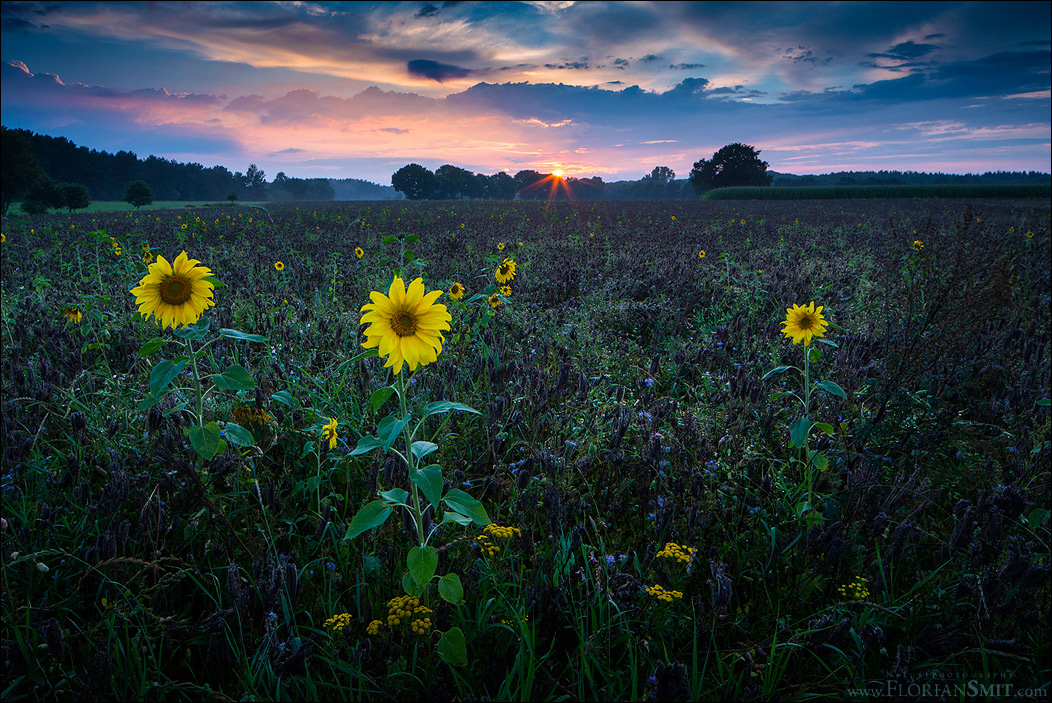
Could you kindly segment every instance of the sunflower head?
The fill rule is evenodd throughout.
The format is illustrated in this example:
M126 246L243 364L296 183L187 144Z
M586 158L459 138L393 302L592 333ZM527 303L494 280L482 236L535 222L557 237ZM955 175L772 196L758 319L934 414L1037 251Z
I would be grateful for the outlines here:
M357 258L359 259L363 258L364 254L364 250L360 247L356 247L354 251Z
M278 271L283 271L285 267L285 264L281 261L276 261L274 264L274 268Z
M82 318L82 314L78 307L70 305L66 307L62 315L74 324L79 324Z
M336 447L338 435L336 429L339 422L334 418L330 418L330 422L322 426L323 438L329 440L329 450L333 449Z
M384 367L391 367L395 376L401 371L403 362L408 364L411 371L436 360L444 341L441 331L450 329L451 316L444 305L435 302L442 294L442 290L435 290L425 294L422 278L417 278L406 288L402 279L396 275L386 295L377 291L370 292L371 303L362 306L361 325L370 325L365 331L366 341L361 345L365 348L377 348L380 356L388 357Z
M498 242L497 247L498 251L503 251L505 248L505 244L502 242Z
M449 291L450 297L455 301L460 301L463 297L465 290L464 286L460 282L455 282L451 284Z
M791 308L787 308L787 317L782 323L785 327L783 331L784 336L791 338L794 344L803 343L805 347L809 345L814 337L824 337L828 325L822 314L823 306L815 307L813 300L808 306L795 305Z
M706 254L707 253L703 250L699 250L698 255L699 258L705 258Z
M503 303L502 302L499 297L498 294L494 293L488 297L489 305L490 303L491 308L496 308Z
M162 256L158 255L157 260L149 266L149 272L131 292L135 297L141 316L148 318L152 315L162 327L178 328L196 323L204 312L215 304L213 298L214 285L205 279L213 274L209 268L198 265L200 261L192 259L183 251L171 264Z
M924 245L922 241L918 239L919 240L914 240L913 244L912 245L915 251L921 251L924 247Z
M497 268L495 272L495 278L498 283L505 284L514 279L516 272L516 262L510 258L505 258L501 264Z
M512 292L510 286L505 285L500 287L500 294L506 297L510 296Z

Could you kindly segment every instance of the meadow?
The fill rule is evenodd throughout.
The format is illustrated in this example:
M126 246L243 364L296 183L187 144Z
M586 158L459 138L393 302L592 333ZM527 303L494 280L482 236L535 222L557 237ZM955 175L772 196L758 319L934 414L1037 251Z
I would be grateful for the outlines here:
M311 203L7 218L0 248L1 367L3 700L778 700L994 697L1048 698L1050 683L1050 301L1050 206L1047 199L874 199L835 201L438 202ZM362 307L389 291L396 269L407 284L419 276L452 316L438 358L393 375L362 330ZM213 272L215 305L191 326L163 330L137 313L135 288L158 253L171 263L183 251ZM782 334L788 308L814 302L829 325L805 346Z

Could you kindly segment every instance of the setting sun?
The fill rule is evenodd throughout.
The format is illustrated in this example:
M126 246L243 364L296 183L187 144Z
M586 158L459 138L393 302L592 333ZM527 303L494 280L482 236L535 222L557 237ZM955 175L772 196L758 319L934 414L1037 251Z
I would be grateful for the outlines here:
M558 178L562 178L564 172L560 169L555 170L550 174Z

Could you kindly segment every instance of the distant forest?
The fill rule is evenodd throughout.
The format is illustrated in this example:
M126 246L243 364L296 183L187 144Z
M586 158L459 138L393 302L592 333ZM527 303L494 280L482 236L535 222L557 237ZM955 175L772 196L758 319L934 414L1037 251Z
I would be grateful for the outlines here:
M30 142L43 170L53 181L82 184L88 188L92 200L121 201L129 181L142 180L152 187L157 200L218 201L234 198L247 201L328 200L383 200L404 198L395 188L359 179L298 179L279 172L270 183L263 172L251 164L244 174L230 171L222 166L205 167L197 163L186 164L154 156L142 159L132 152L122 150L114 154L77 145L66 138L43 135L24 130L10 130L22 135ZM1045 184L1052 182L1051 174L1036 172L993 172L963 175L906 171L846 172L800 176L770 171L774 175L773 188L822 185ZM661 166L639 180L605 182L598 176L588 179L567 178L570 186L579 185L574 196L581 199L693 199L697 196L687 179L676 179L672 169ZM516 173L515 179L521 181L521 177L535 172ZM497 197L514 197L517 191ZM547 196L531 192L527 197ZM449 165L448 170L464 171Z

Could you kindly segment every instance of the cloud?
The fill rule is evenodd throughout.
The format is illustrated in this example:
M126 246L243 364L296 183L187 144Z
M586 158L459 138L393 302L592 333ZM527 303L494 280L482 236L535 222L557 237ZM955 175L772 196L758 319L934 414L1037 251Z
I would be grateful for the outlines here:
M394 134L408 134L411 130L391 127L387 128L381 128L374 131L384 132Z
M902 42L888 49L884 53L868 54L868 56L875 58L880 57L902 62L912 62L927 55L940 48L937 44L917 44L911 41Z
M441 83L451 79L458 79L467 77L472 74L472 70L427 59L415 59L408 61L407 66L410 75L426 78Z

